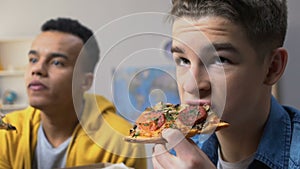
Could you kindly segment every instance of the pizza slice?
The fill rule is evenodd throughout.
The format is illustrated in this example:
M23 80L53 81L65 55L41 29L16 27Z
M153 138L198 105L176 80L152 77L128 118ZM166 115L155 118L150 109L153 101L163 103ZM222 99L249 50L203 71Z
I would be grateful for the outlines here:
M138 118L135 125L130 131L130 135L124 138L125 141L139 143L165 143L166 141L161 136L162 130L167 128L171 128L178 129L186 135L186 137L191 137L197 134L207 134L221 129L230 126L227 122L220 121L220 119L217 114L210 110L210 106L206 104L202 105L198 105L176 104L164 103L160 102L152 107L147 108Z

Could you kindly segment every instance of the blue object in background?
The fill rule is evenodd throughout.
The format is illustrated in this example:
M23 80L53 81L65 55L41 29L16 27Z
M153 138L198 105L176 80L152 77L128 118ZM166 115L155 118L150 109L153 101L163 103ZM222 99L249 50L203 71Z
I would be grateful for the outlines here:
M14 104L17 98L17 93L11 90L7 90L4 92L3 99L3 104Z
M175 66L166 66L159 66L155 68L151 67L146 69L142 67L131 67L125 68L118 70L114 73L113 80L113 102L117 109L117 113L129 121L129 122L134 123L142 111L143 112L147 107L151 107L161 101L176 104L180 103L176 81L173 77L175 76Z

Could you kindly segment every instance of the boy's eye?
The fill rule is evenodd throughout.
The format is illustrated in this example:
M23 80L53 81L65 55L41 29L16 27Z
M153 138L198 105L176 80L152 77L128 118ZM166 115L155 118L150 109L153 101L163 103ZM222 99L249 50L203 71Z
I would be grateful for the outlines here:
M63 66L63 63L57 60L55 60L51 62L53 63L52 64L57 66L61 65L59 66Z
M228 59L224 57L218 57L216 60L216 64L223 64L221 65L230 63L232 62Z
M183 66L190 65L190 61L187 59L183 57L178 57L178 59L177 57L175 61L177 65Z
M29 62L31 63L35 63L39 60L36 58L29 58Z

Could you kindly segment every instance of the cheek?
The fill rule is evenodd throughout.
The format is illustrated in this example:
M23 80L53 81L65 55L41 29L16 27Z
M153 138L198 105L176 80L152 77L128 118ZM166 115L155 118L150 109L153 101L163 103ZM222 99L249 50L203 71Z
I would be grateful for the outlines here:
M237 95L244 91L240 88L244 88L244 85L247 84L243 78L242 79L237 76L233 75L230 75L226 74L226 75L221 77L221 76L218 77L218 75L213 76L213 77L217 77L219 78L215 78L211 79L212 89L212 95L213 95L220 99L225 98L238 96ZM238 79L240 80L237 80Z
M55 90L66 91L72 90L72 75L68 74L64 74L60 73L62 74L57 73L55 77L54 75L53 78L50 77L49 81L53 88L54 87L57 89Z
M180 99L181 101L183 96L184 91L181 84L177 83L178 87L178 92Z
M246 75L242 76L233 75L231 76L227 76L226 79L226 86L224 87L220 85L214 87L216 92L214 95L219 99L219 102L222 102L222 99L225 99L226 101L227 106L232 107L229 109L233 108L238 111L238 107L242 107L250 101L252 97L252 95L255 95L256 91L257 85L251 82Z
M183 87L187 82L188 84L188 81L192 79L194 82L195 80L195 78L194 78L189 70L185 68L177 68L176 72L177 84L183 88Z
M184 78L183 73L177 70L176 73L176 80L178 88L178 91L181 100L182 100L181 97L182 98L184 91L183 87L184 83Z
M73 84L74 83L76 83L72 81L72 78L68 77L63 78L57 79L57 80L61 85L66 87L67 89L67 87L71 88Z
M24 81L26 86L30 83L31 75L31 74L27 69L24 74Z

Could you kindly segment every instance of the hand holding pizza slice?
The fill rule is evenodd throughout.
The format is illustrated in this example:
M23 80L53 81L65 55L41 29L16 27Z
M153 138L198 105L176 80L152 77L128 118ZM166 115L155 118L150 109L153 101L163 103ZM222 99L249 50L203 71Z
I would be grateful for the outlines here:
M228 123L220 121L219 117L211 110L209 105L194 105L192 106L184 104L178 104L176 105L168 103L163 103L161 102L152 107L147 108L138 118L135 125L130 131L130 136L125 137L125 141L139 143L165 143L166 141L161 136L162 130L166 128L173 128L178 129L186 135L186 137L191 137L197 134L206 134L211 133L222 128L228 127L230 125Z

